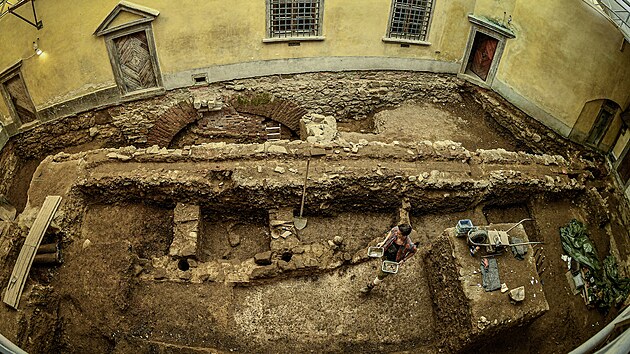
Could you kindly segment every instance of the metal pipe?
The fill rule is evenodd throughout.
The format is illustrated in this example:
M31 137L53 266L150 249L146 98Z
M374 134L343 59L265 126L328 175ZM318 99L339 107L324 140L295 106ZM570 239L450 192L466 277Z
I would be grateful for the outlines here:
M513 226L506 231L506 233L507 233L517 226L521 224L522 222L527 221L532 221L535 219L527 218L525 219L523 219Z
M37 251L37 254L51 253L55 253L59 251L58 244L54 243L52 244L44 244L40 245Z
M0 335L0 351L1 353L12 354L29 354L14 344L1 334Z
M568 354L583 354L590 353L604 342L613 331L618 323L622 322L630 318L630 305L625 310L612 321L605 327L592 337L586 341L581 345Z

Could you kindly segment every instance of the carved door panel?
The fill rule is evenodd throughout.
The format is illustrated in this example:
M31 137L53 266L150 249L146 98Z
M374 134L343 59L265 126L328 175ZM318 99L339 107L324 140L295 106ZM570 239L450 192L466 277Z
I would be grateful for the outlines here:
M34 105L32 102L21 76L16 75L3 83L4 87L19 118L22 124L25 124L33 121L37 119L36 112Z
M145 32L143 31L113 39L118 54L119 62L125 92L131 92L150 88L157 87L156 75L156 71L153 65Z
M474 51L474 55L471 67L471 70L483 80L485 81L491 68L492 62L497 48L498 40L491 38L487 36L482 36L477 43L476 50Z

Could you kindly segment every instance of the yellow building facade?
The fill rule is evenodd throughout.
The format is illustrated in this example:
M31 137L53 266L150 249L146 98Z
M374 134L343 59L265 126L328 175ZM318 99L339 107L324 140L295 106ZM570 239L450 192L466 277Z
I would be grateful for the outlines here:
M428 0L416 1L425 11L403 12L407 1L385 0L322 0L302 1L309 16L317 16L315 23L297 24L291 33L282 18L285 2L276 0L190 1L137 0L133 2L106 0L96 3L71 0L33 2L43 26L40 30L14 16L6 15L1 20L0 82L4 99L0 101L1 142L18 133L49 121L90 109L141 98L197 84L260 76L326 71L377 70L400 70L455 74L483 87L493 89L520 109L562 135L606 152L621 149L616 143L624 126L621 114L630 104L630 51L620 31L593 7L582 1L566 0L543 2L504 0ZM150 81L139 88L125 83L129 77L116 54L129 41L146 50ZM396 32L397 12L419 16L420 27L409 36ZM488 45L492 55L481 76L474 72L474 62ZM607 121L596 126L604 106L613 111ZM43 52L40 56L34 53L34 45Z

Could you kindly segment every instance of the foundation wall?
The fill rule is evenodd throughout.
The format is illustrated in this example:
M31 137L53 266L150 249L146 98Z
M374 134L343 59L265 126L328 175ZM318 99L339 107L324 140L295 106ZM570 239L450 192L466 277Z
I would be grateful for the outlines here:
M16 136L22 156L44 156L56 148L88 142L95 138L108 139L118 138L117 133L121 135L118 141L138 146L156 143L147 138L158 124L169 129L173 126L184 127L194 119L193 99L198 96L215 97L223 101L227 115L230 107L245 113L252 112L265 116L273 116L280 121L285 115L273 113L290 105L295 111L332 115L341 121L362 118L380 109L395 106L409 99L439 103L455 103L461 100L460 92L465 83L452 75L445 75L410 72L348 72L344 73L325 73L296 75L288 77L268 77L213 84L203 88L173 90L160 97L132 102L94 112L89 112L40 126ZM227 134L238 135L255 135L260 132L260 124L249 124L250 118L244 115L232 114L230 119L210 120L211 128L219 128ZM90 128L96 128L99 132L94 137L90 137ZM41 144L42 139L54 139L54 144ZM293 117L285 117L287 126L295 122ZM247 105L238 103L240 97L245 97L248 101ZM71 134L75 134L74 141L69 140ZM159 136L163 140L168 136Z
M207 120L210 130L221 130L224 134L257 136L261 128L258 124L249 124L260 118L250 118L246 114L253 114L265 117L270 116L288 126L292 126L299 115L306 113L315 113L334 116L340 121L362 118L384 108L393 107L407 100L448 104L456 104L460 102L464 93L471 92L484 108L499 123L533 151L544 153L564 153L568 150L577 151L576 147L567 148L568 141L563 141L559 135L543 133L544 126L532 127L532 119L516 109L492 92L480 89L476 89L452 75L410 72L346 72L342 73L322 73L238 80L191 89L172 90L161 96L85 113L46 123L13 137L0 156L1 172L0 193L6 193L22 162L33 158L41 159L50 154L71 149L109 147L132 145L139 147L158 145L166 148L179 131L193 122L197 113L192 103L196 97L213 97L221 101L224 106L223 111L237 110L237 114L232 114L230 120ZM282 114L288 106L294 116Z
M13 149L8 147L2 150L2 152L0 155L0 195L6 195L13 182L13 179L16 174L19 167L20 161L19 157L15 154Z

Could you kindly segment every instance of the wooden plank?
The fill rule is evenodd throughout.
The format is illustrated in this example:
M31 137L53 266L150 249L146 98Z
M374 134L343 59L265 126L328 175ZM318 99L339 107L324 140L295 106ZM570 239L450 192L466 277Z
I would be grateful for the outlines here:
M50 224L59 205L62 198L59 196L47 196L39 213L38 214L21 250L15 265L3 298L3 302L15 309L17 309L22 292L35 255L46 230Z

